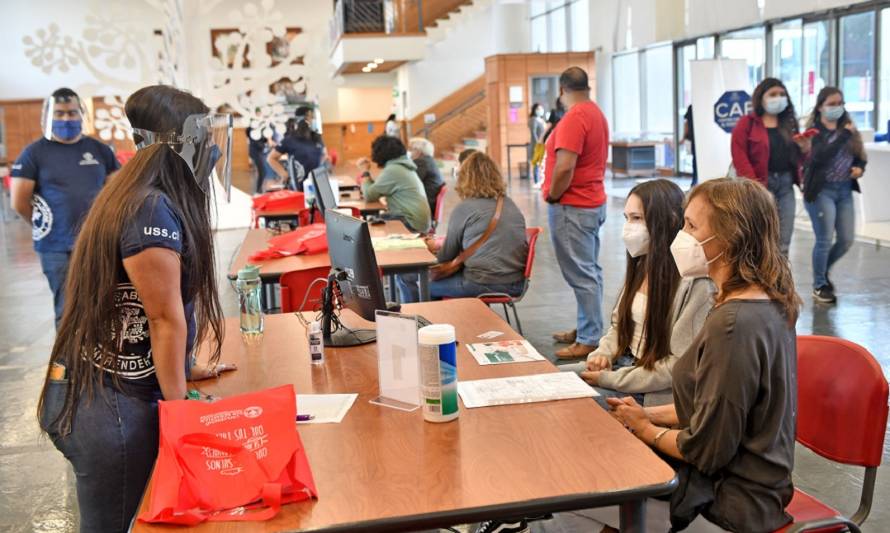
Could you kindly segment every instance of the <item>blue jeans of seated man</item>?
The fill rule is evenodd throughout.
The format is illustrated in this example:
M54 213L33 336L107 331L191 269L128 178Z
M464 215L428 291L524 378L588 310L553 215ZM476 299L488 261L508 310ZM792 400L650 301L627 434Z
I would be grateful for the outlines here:
M794 222L796 207L796 202L793 189L794 179L791 172L784 172L770 173L768 177L768 189L772 194L775 200L777 208L779 220L779 240L780 250L787 258L794 227Z
M405 216L399 215L384 212L379 215L384 220L397 220L402 222L410 232L415 233L425 233L426 229L422 231L412 227Z
M517 296L522 292L524 282L520 281L512 283L498 284L480 284L467 279L461 271L450 277L430 282L430 293L431 299L436 300L447 297L451 298L464 297L475 297L481 294L497 292ZM401 303L414 303L420 301L419 290L419 276L415 274L405 274L396 276Z
M136 512L153 467L158 452L159 426L157 402L144 401L124 394L108 386L101 390L95 390L91 399L82 397L78 400L70 434L61 435L53 422L63 408L68 380L49 382L39 424L45 430L55 446L72 465L76 478L76 488L82 533L91 532L126 532Z
M815 243L812 254L813 276L813 285L815 289L828 285L828 273L832 267L852 246L855 236L855 218L851 179L843 182L826 182L814 202L805 202L805 207L810 217L815 236Z
M611 389L593 386L594 390L599 393L599 397L594 397L595 401L602 407L607 410L611 409L606 400L608 398L623 398L629 396L633 397L636 402L640 405L644 405L644 394L639 393L635 394L625 393ZM635 357L631 354L624 354L616 359L612 366L612 370L616 370L620 368L629 367L635 365Z
M70 252L39 252L38 255L40 259L42 270L48 282L53 295L55 323L57 329L61 319L64 306L64 291L70 259Z
M606 204L593 208L581 208L557 204L549 204L548 211L550 234L556 258L564 279L573 290L577 306L577 328L576 343L596 346L603 332L602 308L603 304L603 282L602 269L598 262L600 245L599 230L606 218Z

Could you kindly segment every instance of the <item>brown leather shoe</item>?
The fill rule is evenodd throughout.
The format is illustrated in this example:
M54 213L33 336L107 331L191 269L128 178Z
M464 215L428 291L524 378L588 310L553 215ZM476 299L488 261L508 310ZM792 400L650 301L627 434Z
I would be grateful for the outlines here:
M572 330L564 331L553 333L553 337L558 343L562 343L569 344L574 343L576 338L577 330L573 328Z
M555 352L555 356L560 359L575 359L587 356L590 352L594 351L597 347L596 345L589 345L577 343L573 343L565 348L559 350Z

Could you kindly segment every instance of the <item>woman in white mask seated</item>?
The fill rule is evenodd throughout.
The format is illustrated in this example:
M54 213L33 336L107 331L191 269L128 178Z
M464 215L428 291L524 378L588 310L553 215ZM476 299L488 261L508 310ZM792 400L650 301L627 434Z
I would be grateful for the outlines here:
M643 405L659 405L671 403L671 371L678 358L684 353L699 331L712 305L713 285L705 275L682 279L670 251L670 245L683 225L683 191L671 181L660 179L638 184L629 194L624 210L623 240L627 251L627 264L624 285L612 313L610 326L599 342L597 349L589 354L587 362L571 366L601 394L595 399L608 409L605 398L631 396Z

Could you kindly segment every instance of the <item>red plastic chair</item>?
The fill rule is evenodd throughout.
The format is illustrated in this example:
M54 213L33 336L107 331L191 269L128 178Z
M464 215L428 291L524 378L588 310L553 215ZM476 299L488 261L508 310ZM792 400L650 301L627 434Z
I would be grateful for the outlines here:
M435 211L433 214L433 221L432 233L435 233L436 229L441 225L444 218L444 202L447 190L447 186L443 184L437 194L435 204Z
M511 323L508 311L508 307L512 309L513 313L519 333L522 334L522 329L518 314L517 309L515 304L521 301L528 290L535 256L535 248L537 239L543 230L539 227L530 227L526 229L526 237L528 245L528 252L524 276L524 282L522 291L519 296L514 297L504 293L488 293L477 296L487 305L500 304L503 306L505 317L509 325Z
M320 278L327 279L331 267L318 267L309 269L286 272L280 278L280 290L281 312L285 313L307 311L313 311L319 309L321 304L322 294L325 284L320 282L313 284L315 280Z
M778 532L816 531L821 532L849 530L855 533L868 516L872 505L877 469L880 464L888 415L888 384L880 366L869 352L857 344L838 338L819 336L799 336L797 340L798 372L797 441L822 457L839 463L865 467L860 504L856 512L848 518L826 504L798 489L786 510L795 521Z

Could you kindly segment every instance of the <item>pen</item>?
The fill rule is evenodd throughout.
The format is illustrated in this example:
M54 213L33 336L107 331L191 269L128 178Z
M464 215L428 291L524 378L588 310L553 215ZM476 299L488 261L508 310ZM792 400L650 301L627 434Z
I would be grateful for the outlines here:
M296 421L299 422L305 422L314 419L313 415L304 414L300 414L296 416Z

